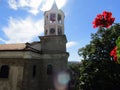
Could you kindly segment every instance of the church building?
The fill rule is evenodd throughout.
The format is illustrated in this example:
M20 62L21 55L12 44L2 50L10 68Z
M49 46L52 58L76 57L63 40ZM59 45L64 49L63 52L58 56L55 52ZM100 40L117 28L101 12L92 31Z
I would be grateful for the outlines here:
M54 76L56 75L60 72L67 70L67 66L69 54L70 53L66 52L66 45L67 41L66 36L64 33L64 20L65 16L63 11L58 9L58 8L55 2L54 1L52 8L44 13L44 36L39 36L40 41L36 41L31 43L27 43L9 44L1 44L0 47L0 90L54 90L54 86L53 81Z

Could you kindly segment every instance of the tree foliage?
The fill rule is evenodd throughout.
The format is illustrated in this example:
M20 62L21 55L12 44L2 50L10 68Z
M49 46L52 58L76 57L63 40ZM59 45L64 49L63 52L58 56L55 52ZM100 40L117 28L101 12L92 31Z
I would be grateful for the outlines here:
M120 35L116 41L117 53L118 62L120 65Z
M120 88L120 64L114 62L113 58L111 58L110 53L112 49L116 46L116 41L117 39L120 35L120 24L116 24L112 26L110 26L112 27L107 29L100 27L98 30L95 34L91 34L91 40L90 44L89 44L84 47L79 49L78 53L83 59L80 64L81 65L75 66L75 65L71 67L74 73L75 72L77 74L74 80L76 82L75 86L73 90L119 90Z
M91 34L91 39L92 39L90 43L91 44L89 44L84 47L79 49L78 52L79 55L84 58L84 60L94 59L105 60L109 60L111 59L110 55L110 51L116 46L116 43L115 43L118 37L119 35L120 37L120 24L116 24L111 27L112 28L105 29L101 27L100 27L96 33L95 34Z
M81 65L80 70L79 84L78 87L79 85L79 90L119 90L120 86L120 68L119 64L114 63L113 61L103 60L99 61L101 60L83 60Z
M76 64L70 64L69 66L71 74L71 78L70 85L71 86L69 90L79 90L79 84L80 70L80 63Z
M82 60L82 62L78 64L71 65L69 66L73 73L72 74L72 81L71 79L72 88L68 90L119 90L120 88L120 65L114 62L115 61L107 60Z

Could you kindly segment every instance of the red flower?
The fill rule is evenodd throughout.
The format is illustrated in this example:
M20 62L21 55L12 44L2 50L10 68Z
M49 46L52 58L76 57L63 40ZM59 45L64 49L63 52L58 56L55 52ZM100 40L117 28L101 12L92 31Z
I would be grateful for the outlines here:
M117 47L115 46L113 50L110 52L110 56L112 56L115 62L116 61L118 60L117 53Z
M107 19L112 17L112 13L110 12L105 11L101 14L103 15L105 19Z
M99 27L99 26L108 28L109 27L112 25L115 19L115 18L112 17L112 13L110 12L105 11L101 14L98 14L94 21L93 22L93 26L94 28Z

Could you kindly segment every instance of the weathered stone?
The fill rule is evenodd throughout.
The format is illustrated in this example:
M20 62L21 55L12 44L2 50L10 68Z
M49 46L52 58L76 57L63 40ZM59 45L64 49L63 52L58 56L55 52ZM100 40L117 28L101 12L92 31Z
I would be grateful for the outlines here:
M54 84L53 79L54 81L54 76L61 72L61 71L65 71L67 68L67 62L69 54L66 51L66 46L67 40L65 35L64 34L64 14L61 10L55 9L55 3L54 3L52 12L50 11L44 14L51 15L51 13L55 13L57 15L56 18L56 22L51 24L50 19L47 19L47 23L48 21L50 25L47 24L47 26L45 24L45 29L49 29L49 31L52 26L55 30L54 34L50 31L44 36L40 36L40 41L31 43L15 44L10 44L0 45L0 90L43 90L54 89ZM59 15L63 15L61 16L59 18ZM47 17L45 16L45 18L49 18ZM47 27L49 26L51 26L51 27Z

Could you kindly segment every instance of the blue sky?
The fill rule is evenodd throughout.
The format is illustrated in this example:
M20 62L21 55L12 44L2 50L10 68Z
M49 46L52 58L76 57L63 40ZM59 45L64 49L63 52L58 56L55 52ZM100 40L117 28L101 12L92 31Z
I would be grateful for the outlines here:
M44 28L44 15L43 17L44 11L45 11L50 9L53 2L53 0L0 0L0 44L11 43L21 43L30 42L38 40L38 36L43 35ZM98 14L103 12L104 10L112 12L114 17L116 18L115 22L118 23L120 22L120 14L119 10L120 6L120 0L75 0L56 0L56 2L59 8L63 10L66 16L65 19L65 33L67 37L68 41L67 46L67 50L70 54L69 61L80 61L81 58L79 57L77 53L79 48L80 48L88 44L91 39L90 37L91 33L95 33L97 30L92 27L92 22L96 16Z

